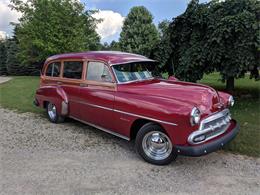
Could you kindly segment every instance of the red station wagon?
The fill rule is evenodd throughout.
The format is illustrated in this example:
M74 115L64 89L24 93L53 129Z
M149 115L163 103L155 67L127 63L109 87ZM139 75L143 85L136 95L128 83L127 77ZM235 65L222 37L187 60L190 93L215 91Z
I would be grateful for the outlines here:
M56 55L48 58L43 67L39 89L37 89L34 104L39 107L45 108L50 121L56 123L64 121L64 117L69 117L127 140L135 140L136 150L147 162L159 165L166 165L176 158L178 154L189 156L201 156L217 150L233 139L239 131L238 123L230 117L229 107L234 105L234 100L231 95L217 91L210 87L203 85L179 81L173 77L167 80L159 78L156 74L157 62L140 55L120 52L95 51L91 52L73 53Z

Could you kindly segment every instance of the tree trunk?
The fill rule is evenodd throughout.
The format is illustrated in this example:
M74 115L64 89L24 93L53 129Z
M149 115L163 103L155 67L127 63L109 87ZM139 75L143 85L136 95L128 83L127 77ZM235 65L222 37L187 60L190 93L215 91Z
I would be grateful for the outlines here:
M228 77L226 83L226 90L231 92L234 91L234 77Z

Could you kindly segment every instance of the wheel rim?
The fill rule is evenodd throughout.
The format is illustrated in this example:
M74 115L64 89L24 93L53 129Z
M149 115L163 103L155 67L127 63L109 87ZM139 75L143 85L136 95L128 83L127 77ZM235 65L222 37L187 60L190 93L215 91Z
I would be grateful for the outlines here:
M54 104L50 103L48 105L48 114L51 119L51 120L55 120L56 116L56 108Z
M154 160L162 160L168 158L172 151L172 144L168 136L165 134L159 131L154 131L147 133L144 137L142 142L142 146L144 151L147 156Z

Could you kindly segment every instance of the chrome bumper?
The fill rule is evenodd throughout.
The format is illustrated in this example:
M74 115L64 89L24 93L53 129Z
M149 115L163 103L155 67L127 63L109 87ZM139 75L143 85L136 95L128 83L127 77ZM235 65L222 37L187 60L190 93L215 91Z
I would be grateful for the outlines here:
M180 155L191 156L195 156L193 157L205 155L209 153L213 152L221 148L235 138L239 131L239 126L234 120L235 124L235 127L229 132L221 137L217 139L204 144L191 146L175 146L175 147L177 151Z
M226 132L230 125L231 117L229 110L230 109L226 109L222 111L214 114L208 117L201 121L200 125L199 130L193 132L189 135L188 139L188 143L194 145L200 144L216 137Z

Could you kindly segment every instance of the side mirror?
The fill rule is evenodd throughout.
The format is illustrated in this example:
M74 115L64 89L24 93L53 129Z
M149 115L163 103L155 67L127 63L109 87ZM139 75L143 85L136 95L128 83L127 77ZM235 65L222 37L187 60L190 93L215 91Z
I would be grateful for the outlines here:
M178 81L178 79L177 78L173 76L170 76L169 75L168 80L173 81Z

